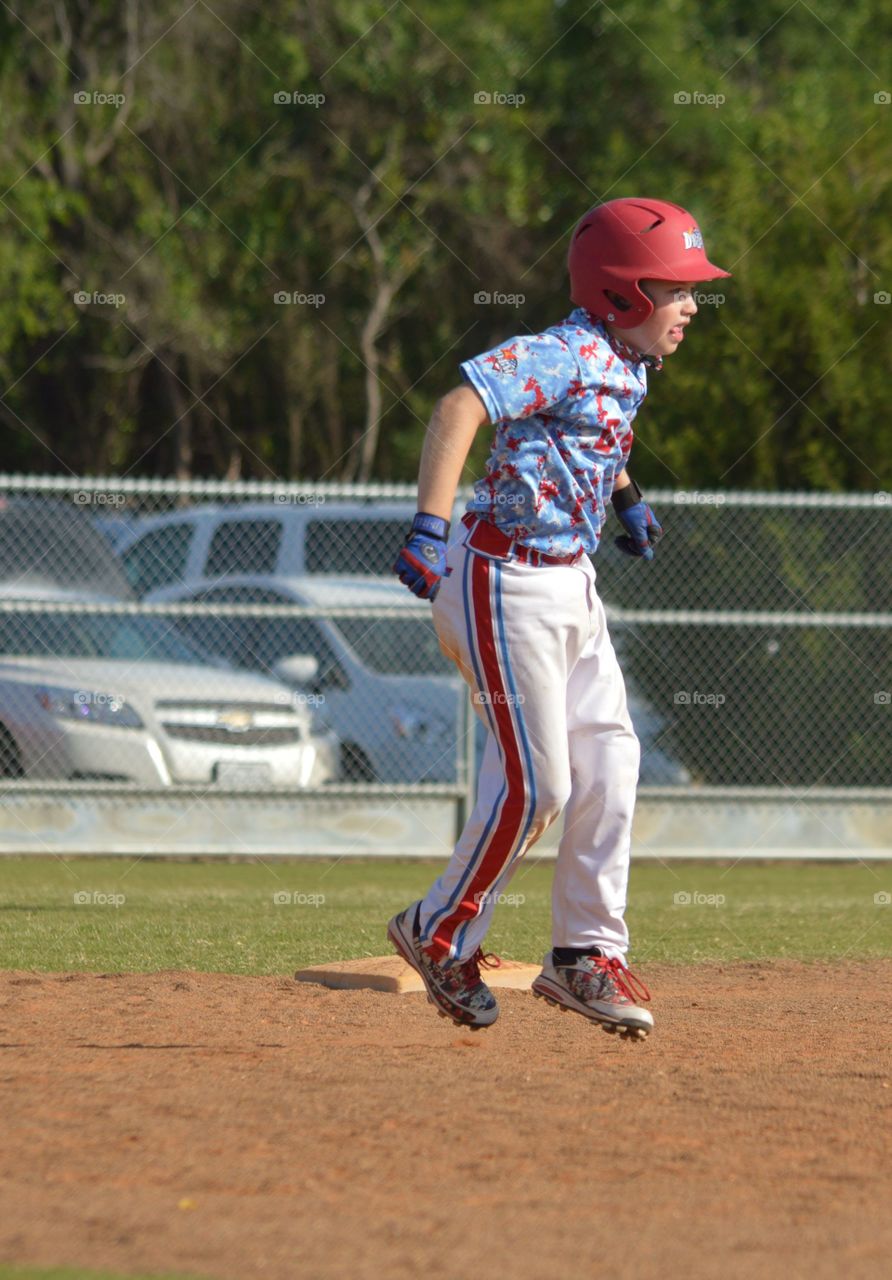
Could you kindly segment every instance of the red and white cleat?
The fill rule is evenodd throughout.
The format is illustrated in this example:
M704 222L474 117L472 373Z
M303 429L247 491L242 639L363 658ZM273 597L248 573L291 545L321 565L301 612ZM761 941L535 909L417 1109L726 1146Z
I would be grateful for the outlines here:
M641 981L617 958L607 958L599 953L582 956L572 965L558 965L554 963L553 952L545 955L542 972L532 983L533 994L562 1009L577 1012L602 1026L605 1031L617 1033L628 1039L645 1039L655 1025L650 1012L636 1004L636 1000L650 1000L650 993Z
M420 903L415 903L390 921L387 930L389 940L400 955L422 978L430 1000L442 1016L452 1018L456 1025L475 1030L492 1025L499 1016L499 1007L492 993L480 977L479 966L500 967L499 957L483 955L481 948L469 959L438 962L421 946L418 931L417 914Z

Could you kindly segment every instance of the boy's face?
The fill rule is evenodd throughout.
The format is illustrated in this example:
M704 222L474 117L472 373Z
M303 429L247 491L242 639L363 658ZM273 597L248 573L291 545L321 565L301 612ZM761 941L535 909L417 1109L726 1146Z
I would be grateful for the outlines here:
M693 294L696 282L681 283L676 281L654 280L643 280L640 287L654 303L654 310L650 317L637 327L621 329L607 322L606 327L613 336L644 355L665 356L674 353L684 338L684 329L698 310Z

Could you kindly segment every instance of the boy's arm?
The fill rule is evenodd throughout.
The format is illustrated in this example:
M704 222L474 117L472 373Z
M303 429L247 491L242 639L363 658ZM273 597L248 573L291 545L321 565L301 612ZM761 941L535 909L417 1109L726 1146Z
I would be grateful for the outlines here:
M489 416L478 393L471 386L463 385L455 388L437 402L426 433L420 466L417 511L406 543L393 567L404 584L418 597L434 600L446 569L445 558L450 519L460 478L476 432Z
M420 465L418 495L418 510L449 521L461 475L477 430L488 420L488 414L478 393L467 384L456 387L439 400L435 407L426 433Z

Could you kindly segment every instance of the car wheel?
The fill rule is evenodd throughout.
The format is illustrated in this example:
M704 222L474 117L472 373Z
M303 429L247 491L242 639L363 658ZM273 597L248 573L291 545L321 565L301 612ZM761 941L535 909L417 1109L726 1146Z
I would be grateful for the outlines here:
M14 738L4 726L0 725L0 778L21 778L24 772L18 748Z
M374 771L368 758L361 748L352 743L342 743L341 750L341 769L342 777L348 781L356 781L373 782L377 780Z

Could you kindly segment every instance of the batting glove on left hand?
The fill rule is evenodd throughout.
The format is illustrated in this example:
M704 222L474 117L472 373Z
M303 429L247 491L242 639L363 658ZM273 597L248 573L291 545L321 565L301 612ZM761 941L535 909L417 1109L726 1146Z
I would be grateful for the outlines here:
M404 584L418 597L434 600L446 571L446 541L449 530L449 522L439 517L420 512L415 515L407 542L397 557L393 570Z
M651 508L643 499L640 491L634 481L630 480L630 484L612 494L612 503L616 514L627 531L626 535L615 538L616 545L626 554L650 561L654 559L654 547L663 534L663 530Z

